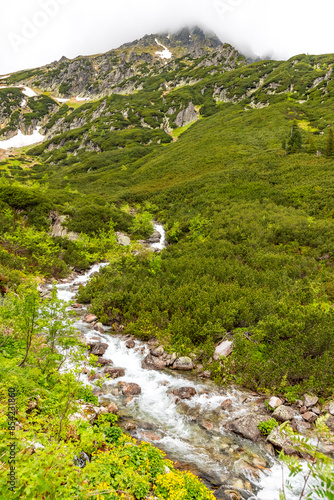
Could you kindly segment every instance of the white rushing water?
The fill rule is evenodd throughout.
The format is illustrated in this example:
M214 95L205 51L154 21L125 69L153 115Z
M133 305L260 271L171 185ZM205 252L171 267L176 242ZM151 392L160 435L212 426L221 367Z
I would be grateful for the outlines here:
M162 51L157 51L156 54L157 55L163 59L170 59L172 58L172 54L170 50L166 47L160 43L159 42L156 38L155 41L159 46L163 47L164 50Z
M7 150L11 148L18 148L33 145L43 141L45 137L39 131L42 127L37 127L33 134L29 135L24 135L20 129L16 135L9 139L0 142L0 149Z
M126 339L120 335L110 334L110 328L105 327L105 333L99 333L81 319L77 319L75 327L84 334L87 340L100 341L108 344L108 348L103 357L112 360L113 366L125 369L125 375L115 380L110 379L103 383L103 398L116 403L120 410L120 416L127 420L131 419L137 426L135 437L151 442L165 451L171 459L194 466L205 478L214 478L218 485L228 478L236 478L240 477L237 467L241 458L248 460L255 456L261 457L269 465L268 470L260 470L257 477L245 473L244 480L248 479L252 486L253 492L241 489L242 498L250 500L279 500L279 493L282 486L282 468L278 461L267 453L264 447L243 439L228 431L217 421L216 428L209 432L205 422L211 418L227 398L231 400L237 415L243 414L246 410L240 391L233 387L226 390L219 388L210 381L203 381L190 375L176 373L169 370L159 371L142 369L142 361L149 351L147 346L137 339L135 349L126 348ZM59 298L65 301L74 300L77 286L87 283L92 275L109 264L102 263L95 265L83 275L75 278L72 282L57 285ZM141 395L128 399L114 393L119 381L139 384L142 390ZM170 391L182 387L192 387L198 392L190 401L177 403ZM286 500L295 500L299 498L303 483L302 477L292 479L294 491L286 490ZM155 228L161 235L159 243L153 248L160 249L165 248L165 233L162 225L156 224ZM94 382L88 382L88 376L84 375L82 381L95 387ZM288 469L284 467L285 480L289 477ZM196 420L192 418L194 410L200 418ZM252 405L251 397L248 404Z
M166 242L165 231L162 225L160 224L154 224L154 228L160 235L160 241L151 245L151 248L155 249L162 250L166 247Z

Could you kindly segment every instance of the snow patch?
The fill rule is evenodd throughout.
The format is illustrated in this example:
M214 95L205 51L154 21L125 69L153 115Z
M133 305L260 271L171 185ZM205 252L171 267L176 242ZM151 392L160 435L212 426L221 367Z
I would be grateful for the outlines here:
M0 79L6 79L10 77L12 75L4 75L6 76L1 76Z
M41 128L39 125L32 135L24 135L19 129L17 135L9 139L4 141L0 141L0 149L6 150L12 148L18 148L26 146L34 145L44 140L45 136L44 136L38 132Z
M77 96L76 99L78 102L89 100L91 99L88 97L81 97Z
M36 92L30 88L29 87L21 86L0 86L0 89L11 88L19 88L22 92L22 93L28 97L33 97L37 96Z
M156 54L157 55L163 59L170 59L172 58L172 54L167 47L166 47L160 43L159 42L156 38L155 41L159 46L163 47L164 50L162 51L157 51Z
M54 97L56 98L52 98L54 99L58 101L58 102L65 103L70 100L69 98L65 99L66 98L62 98Z
M21 102L21 107L24 108L27 104L26 98L25 100L24 98Z
M37 93L35 91L28 87L22 87L25 89L21 92L24 92L22 93L28 97L33 97L37 96Z

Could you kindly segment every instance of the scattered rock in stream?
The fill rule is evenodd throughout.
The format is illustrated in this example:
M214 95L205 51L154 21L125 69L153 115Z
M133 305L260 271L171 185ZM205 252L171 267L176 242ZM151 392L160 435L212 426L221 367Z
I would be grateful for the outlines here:
M259 421L267 421L270 417L267 415L259 415L254 413L250 413L239 417L233 420L228 422L225 427L229 430L247 439L249 439L255 442L261 439L261 433L258 427Z
M141 365L143 369L152 370L161 370L165 368L167 366L165 361L159 357L155 357L150 354L148 354L143 360Z
M109 377L113 379L123 377L125 374L125 370L124 368L116 367L106 367L104 370L104 374L108 375Z
M99 322L94 326L94 330L99 332L99 333L103 334L105 331L103 324L100 322Z
M191 371L194 367L194 365L191 359L192 358L186 357L179 357L181 358L177 358L172 366L172 369L183 371Z
M113 364L112 360L103 358L101 357L99 357L96 364L99 365L105 366L109 366L113 365Z
M93 343L89 344L91 354L98 356L103 356L104 354L108 348L108 344L99 342L95 342L97 343Z
M90 324L96 321L97 321L98 318L93 314L90 314L86 316L83 321Z
M138 384L134 383L124 383L126 384L122 385L122 394L126 396L133 396L141 394L141 388Z
M131 349L135 347L135 345L136 345L134 340L128 340L126 343L126 347L129 349Z
M171 391L172 394L183 400L188 399L190 399L197 394L197 391L192 387L183 387L179 389L175 389Z

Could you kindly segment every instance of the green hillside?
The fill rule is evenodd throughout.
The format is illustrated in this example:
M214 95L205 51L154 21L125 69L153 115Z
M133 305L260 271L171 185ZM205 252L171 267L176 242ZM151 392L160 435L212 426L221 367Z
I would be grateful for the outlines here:
M177 488L185 488L183 500L213 497L194 476L172 470L172 484L167 484L163 454L143 444L129 452L131 440L114 425L117 419L102 419L94 426L73 427L67 417L79 398L95 404L97 399L72 376L59 372L64 358L45 342L52 340L53 311L61 307L54 293L47 304L40 298L35 284L68 277L71 273L85 271L94 263L107 260L112 263L79 289L78 302L91 304L91 311L106 325L123 324L125 332L145 340L157 338L167 352L190 356L220 384L236 383L267 394L281 394L292 402L306 392L318 394L321 404L334 393L334 105L334 55L313 56L299 55L287 61L260 61L250 64L234 48L198 31L192 45L188 33L180 32L174 39L158 38L175 53L170 62L161 62L155 55L155 36L147 37L104 55L60 61L42 68L13 74L6 84L31 85L39 95L25 100L21 88L0 89L0 138L10 138L19 130L32 132L38 125L47 139L34 147L0 152L0 352L1 394L3 401L12 382L21 386L17 400L22 417L20 433L43 441L42 465L33 454L33 473L21 448L21 493L26 498L86 498L105 489L104 465L108 471L113 460L124 471L109 498L146 498L155 492L167 500ZM169 245L160 253L152 253L136 242L151 236L153 219L164 224ZM63 326L53 334L65 349L82 346L62 309ZM84 449L101 457L85 469L80 486L70 457ZM214 347L223 339L233 340L234 350L228 358L213 362ZM127 233L133 242L130 248L118 246L116 232ZM74 92L88 94L90 101L83 104L75 99ZM4 435L6 407L1 406L0 431ZM129 479L136 471L133 464L139 464L143 471L132 484ZM60 106L52 95L67 95L70 101ZM28 323L39 311L44 311L43 323ZM36 411L26 410L33 394L39 406ZM59 468L50 465L50 457L59 454ZM37 470L48 471L46 481ZM88 74L82 88L81 72ZM50 328L51 336L45 339L45 328ZM39 496L34 496L37 476ZM47 497L47 482L53 485ZM115 77L118 64L121 74Z

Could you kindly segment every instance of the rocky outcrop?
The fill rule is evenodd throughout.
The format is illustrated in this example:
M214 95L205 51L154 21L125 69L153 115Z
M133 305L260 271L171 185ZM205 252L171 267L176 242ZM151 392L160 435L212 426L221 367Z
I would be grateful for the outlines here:
M280 399L276 397L272 397L271 399L270 397L269 404L268 402L269 407L273 409L274 410L280 406L283 405L283 401Z
M116 232L117 240L118 244L122 246L129 246L131 245L131 241L129 237L125 234L124 233Z
M72 232L68 231L64 224L65 224L68 219L68 216L60 215L59 215L55 212L51 212L49 216L50 221L51 219L51 224L52 224L50 233L51 237L61 237L69 239L70 241L74 241L78 239L79 238L79 234Z
M182 127L187 125L198 119L199 116L192 102L190 102L188 106L180 111L176 117L174 121L177 126L178 127Z
M309 408L316 405L318 403L319 399L317 396L307 395L309 394L304 394L303 399L304 406L307 408Z

